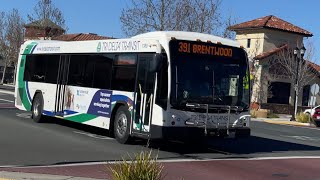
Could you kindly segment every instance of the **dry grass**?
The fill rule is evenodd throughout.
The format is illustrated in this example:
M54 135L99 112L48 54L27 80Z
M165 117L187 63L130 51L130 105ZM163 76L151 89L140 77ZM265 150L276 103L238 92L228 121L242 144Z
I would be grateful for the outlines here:
M310 121L310 116L309 115L302 112L300 112L296 115L296 119L298 122L305 123L309 123Z
M157 162L157 155L154 159L152 156L152 151L147 152L143 151L138 154L135 154L133 159L129 154L129 156L131 160L129 161L123 160L115 165L114 168L110 167L111 173L112 171L112 176L114 180L160 180L164 179L164 176L162 175L163 165Z

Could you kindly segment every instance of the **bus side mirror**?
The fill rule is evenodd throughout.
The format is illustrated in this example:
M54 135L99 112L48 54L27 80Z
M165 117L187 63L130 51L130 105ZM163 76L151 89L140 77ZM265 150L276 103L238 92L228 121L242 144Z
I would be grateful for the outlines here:
M164 59L162 54L155 54L154 57L150 63L150 71L155 72L159 72L161 69Z

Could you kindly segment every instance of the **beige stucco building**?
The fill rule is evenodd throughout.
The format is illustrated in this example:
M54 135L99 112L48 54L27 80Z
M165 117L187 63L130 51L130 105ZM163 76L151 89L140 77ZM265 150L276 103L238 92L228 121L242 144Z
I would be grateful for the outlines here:
M294 79L289 75L285 73L284 68L279 62L286 56L293 54L292 51L295 47L303 47L303 42L304 38L313 37L312 33L279 18L271 15L238 24L229 27L229 29L236 32L236 40L246 49L251 63L250 67L252 80L252 93L251 102L268 108L280 113L289 113L291 107L294 103L295 86ZM298 106L307 106L320 104L320 96L316 95L317 102L313 104L310 100L314 97L310 91L312 84L320 84L319 71L320 73L320 66L317 65L306 60L307 61L302 61L307 64L307 69L304 74L301 73L300 75L313 77L308 80L303 87L302 85L298 97ZM298 60L292 56L291 56L292 60Z

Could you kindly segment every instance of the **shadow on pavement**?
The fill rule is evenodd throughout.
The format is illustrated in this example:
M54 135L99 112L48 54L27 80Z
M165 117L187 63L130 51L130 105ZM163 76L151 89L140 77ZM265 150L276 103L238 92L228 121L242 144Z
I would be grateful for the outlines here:
M254 136L249 137L241 139L229 139L221 140L223 139L214 140L209 142L209 146L220 151L222 151L234 154L241 154L264 153L268 153L286 151L319 151L320 147L312 146L301 144L277 140Z
M144 140L137 140L133 142L133 145L138 145L151 148L157 150L180 154L184 157L187 157L191 154L199 154L212 153L228 155L248 155L258 153L271 153L275 152L296 151L320 151L320 147L312 146L301 144L277 140L254 136L246 138L228 139L216 138L212 138L208 139L205 143L188 144L180 142L176 142L160 140L154 140L150 141ZM98 135L111 137L109 131L107 130L90 126L50 117L47 117L47 123L52 123L68 127Z

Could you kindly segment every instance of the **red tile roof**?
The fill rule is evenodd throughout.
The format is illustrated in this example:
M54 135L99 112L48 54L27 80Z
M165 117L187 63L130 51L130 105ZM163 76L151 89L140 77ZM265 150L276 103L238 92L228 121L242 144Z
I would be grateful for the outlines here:
M269 16L267 16L256 19L238 24L228 27L228 29L236 31L239 30L248 29L267 28L271 29L280 30L288 32L295 33L303 35L307 37L310 37L314 35L310 32L292 24L277 17L272 15Z
M286 44L282 46L271 50L267 52L264 52L260 54L253 58L253 59L257 60L261 60L277 53L288 48L288 45ZM314 70L319 73L320 73L320 65L314 63L308 60L305 60L310 68L311 68L312 72Z
M319 65L314 63L310 61L307 61L308 65L312 68L314 69L318 72L320 72L320 66Z
M260 54L253 58L253 59L258 60L260 60L268 57L283 50L288 48L288 45L286 44L284 45L282 45L282 46L271 50L266 52L264 52Z
M71 41L77 41L94 40L111 39L115 39L111 37L100 36L95 34L89 33L78 33L76 34L65 34L60 36L54 37L53 36L52 40Z

